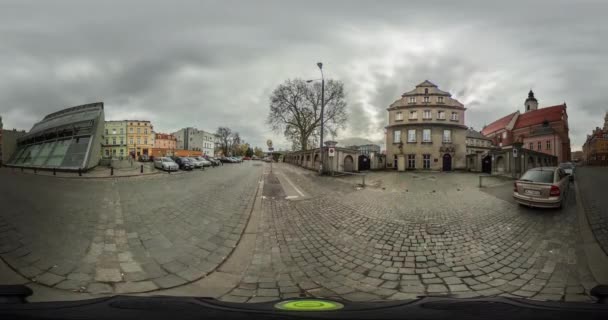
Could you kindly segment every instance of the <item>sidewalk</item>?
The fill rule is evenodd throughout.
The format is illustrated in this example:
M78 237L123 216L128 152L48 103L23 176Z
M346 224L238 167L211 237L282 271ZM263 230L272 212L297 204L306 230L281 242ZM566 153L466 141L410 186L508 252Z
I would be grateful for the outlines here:
M81 176L76 172L56 171L54 174L52 170L35 170L32 168L11 168L5 167L0 169L17 174L32 174L44 176L53 176L61 178L74 178L78 179L95 178L106 178L127 177L149 175L160 174L158 173L166 173L155 168L154 168L152 163L144 163L134 162L132 167L116 168L112 172L111 168L103 166L98 166L81 174ZM170 174L175 174L179 172L173 172ZM143 167L143 173L142 170L142 165Z

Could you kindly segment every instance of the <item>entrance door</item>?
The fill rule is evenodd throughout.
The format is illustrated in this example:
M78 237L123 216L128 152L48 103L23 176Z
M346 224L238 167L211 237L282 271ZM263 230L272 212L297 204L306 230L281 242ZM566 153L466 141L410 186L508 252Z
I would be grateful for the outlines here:
M451 171L452 167L452 159L451 155L447 154L444 154L443 159L443 171Z
M344 171L347 172L352 172L354 171L353 158L349 155L344 158Z
M360 155L358 158L358 165L359 171L365 170L369 170L370 168L370 159L365 155Z
M482 159L482 172L491 174L492 168L492 160L490 155L487 156Z

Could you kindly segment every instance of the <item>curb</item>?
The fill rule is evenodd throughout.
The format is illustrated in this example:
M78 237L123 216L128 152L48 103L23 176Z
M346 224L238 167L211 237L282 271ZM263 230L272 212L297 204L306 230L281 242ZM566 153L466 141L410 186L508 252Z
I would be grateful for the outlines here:
M608 257L598 243L589 225L586 213L582 203L582 199L576 180L574 184L577 203L577 214L580 233L583 241L582 245L587 259L587 263L591 272L596 280L600 284L608 284L608 261Z

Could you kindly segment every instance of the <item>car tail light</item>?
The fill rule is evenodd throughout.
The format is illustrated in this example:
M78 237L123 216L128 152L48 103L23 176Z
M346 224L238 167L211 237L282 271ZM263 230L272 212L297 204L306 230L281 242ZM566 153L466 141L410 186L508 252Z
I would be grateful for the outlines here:
M559 196L560 194L560 190L558 186L552 185L550 191L550 196Z
M518 190L517 186L517 182L514 182L514 192L517 192Z

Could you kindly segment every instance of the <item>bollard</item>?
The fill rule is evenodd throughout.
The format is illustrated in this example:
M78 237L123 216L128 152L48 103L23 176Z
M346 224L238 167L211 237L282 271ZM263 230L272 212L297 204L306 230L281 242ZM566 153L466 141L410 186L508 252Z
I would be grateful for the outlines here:
M115 168L111 167L111 176L115 175L114 174L114 169Z
M53 168L53 174L55 177L56 173L56 168Z
M171 172L171 168L168 169L168 174L172 173Z
M143 173L143 163L140 167L140 173Z
M21 172L25 171L24 170L23 166L22 168L21 166Z
M37 168L34 167L33 170L36 175L37 172Z
M362 186L365 187L365 175L363 175L362 178Z
M81 176L82 176L82 172L81 168L78 168L78 175Z
M482 186L482 176L479 176L479 188L483 187Z

